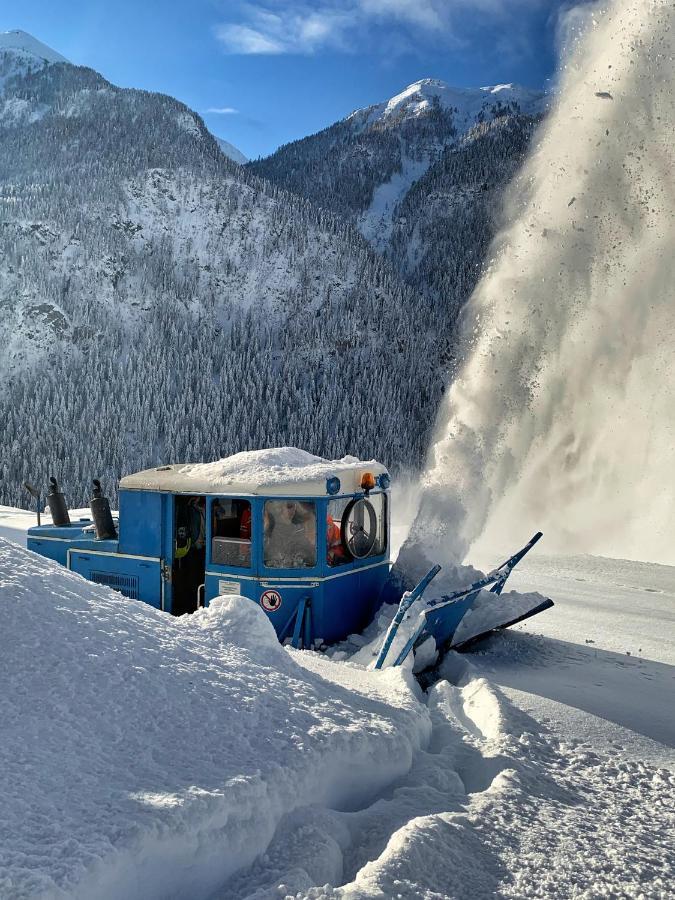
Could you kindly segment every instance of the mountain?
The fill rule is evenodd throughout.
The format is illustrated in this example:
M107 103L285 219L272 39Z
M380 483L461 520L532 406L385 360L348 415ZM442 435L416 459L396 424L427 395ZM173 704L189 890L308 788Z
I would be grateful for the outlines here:
M166 461L215 458L243 449L288 444L333 457L352 451L397 465L420 465L443 387L440 344L433 344L434 318L419 324L420 298L347 222L264 181L226 158L198 115L169 96L115 87L94 71L32 53L24 37L20 46L0 50L0 67L9 74L19 51L23 64L5 79L0 97L0 407L4 438L0 447L0 502L21 503L23 479L44 483L50 473L62 479L70 501L83 501L91 476L103 476L110 484L125 472Z
M245 164L248 160L246 156L236 147L232 144L224 139L216 137L216 140L223 153L232 161L241 165Z
M0 412L5 438L0 447L0 502L21 503L23 479L44 482L50 473L60 477L74 502L84 501L91 476L106 477L110 486L125 472L167 461L216 458L242 449L289 444L333 458L349 452L378 457L395 469L421 465L444 386L454 363L456 319L478 276L497 224L502 193L521 161L542 110L542 95L509 86L456 92L439 82L421 81L388 102L359 111L324 132L283 148L268 160L243 166L230 161L197 114L170 96L117 88L91 69L75 66L24 33L10 32L0 50L0 382Z
M18 30L0 32L0 94L3 89L4 83L11 78L41 69L52 63L67 62L66 58L24 31Z
M283 146L268 158L251 163L251 168L259 174L352 220L375 248L383 252L389 244L398 206L412 187L443 155L447 149L455 148L475 131L501 119L538 117L545 109L544 93L508 84L475 89L453 88L438 80L424 79L413 84L388 101L357 111L319 133Z
M66 58L31 35L21 30L11 30L6 32L0 32L0 50L7 59L8 53L16 59L24 57L30 68L35 68L34 61L38 61L40 67L45 63L68 62Z
M451 332L460 310L480 275L480 268L499 223L503 192L522 162L536 127L547 110L546 94L510 84L479 88L453 88L439 80L425 79L411 85L390 100L357 111L319 133L283 146L268 158L248 164L252 171L324 208L331 209L356 227L371 244L416 290L422 292L444 322L443 333Z

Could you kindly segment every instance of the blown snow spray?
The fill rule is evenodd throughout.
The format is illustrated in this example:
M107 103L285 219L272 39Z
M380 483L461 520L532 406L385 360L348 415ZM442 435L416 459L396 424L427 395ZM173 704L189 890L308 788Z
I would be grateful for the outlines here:
M619 0L605 8L593 7L588 25L563 69L558 99L507 202L507 226L494 245L492 261L467 308L465 361L440 413L414 535L426 543L429 560L461 560L474 541L490 551L535 528L544 530L547 550L584 552L675 563L675 377L673 365L675 329L675 5L654 0Z

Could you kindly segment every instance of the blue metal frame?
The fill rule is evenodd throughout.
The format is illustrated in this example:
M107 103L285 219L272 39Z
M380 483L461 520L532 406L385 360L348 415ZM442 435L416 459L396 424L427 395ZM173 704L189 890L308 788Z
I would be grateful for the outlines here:
M29 529L28 548L53 559L91 580L108 584L132 599L139 599L167 612L174 611L172 575L175 554L174 543L176 497L184 496L204 496L206 546L203 600L205 606L218 596L230 593L242 594L260 605L264 592L275 591L282 597L281 606L265 610L281 640L292 633L295 645L307 647L318 641L332 642L366 626L379 606L381 589L388 576L391 514L387 490L372 491L385 495L386 546L382 554L332 567L327 562L327 531L321 524L326 521L329 502L338 499L348 500L364 496L363 492L316 496L294 494L268 495L178 493L143 490L121 490L120 495L120 540L97 541L93 533L83 530L92 523L87 519L63 528L47 525ZM263 505L268 500L290 500L315 503L316 512L316 566L300 569L266 568L263 562ZM212 562L212 504L219 498L246 500L251 503L252 523L251 566L220 565Z
M363 492L325 496L290 494L266 496L236 494L207 496L206 519L206 540L207 544L204 601L206 606L220 594L239 593L259 603L265 591L277 591L283 599L278 610L265 610L282 641L296 625L301 631L292 640L308 647L318 639L329 642L340 639L366 625L378 607L380 591L389 571L390 508L388 492L374 491L385 496L386 545L383 554L333 567L328 564L326 530L319 527L326 519L329 502L338 499L348 500L363 496ZM316 566L293 569L268 568L264 565L263 548L263 508L266 500L314 503L316 508ZM216 564L212 560L212 503L221 497L246 500L251 503L252 527L251 568Z
M434 637L438 648L449 645L460 623L482 590L492 585L490 592L499 597L512 570L544 535L538 531L529 542L500 566L472 584L449 595L425 601L417 626L393 663L394 666L400 666L414 648L421 645L430 636ZM553 605L548 599L528 612L511 621L502 623L499 627L506 627L531 616ZM481 635L477 635L470 640L475 640Z

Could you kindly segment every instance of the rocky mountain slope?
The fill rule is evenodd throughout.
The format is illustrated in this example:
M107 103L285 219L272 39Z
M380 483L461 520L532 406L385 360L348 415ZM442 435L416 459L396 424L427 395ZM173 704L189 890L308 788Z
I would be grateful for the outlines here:
M290 443L333 457L354 450L400 465L420 463L443 384L437 352L429 348L434 322L416 323L420 300L345 222L264 182L225 157L197 114L167 96L116 88L92 70L33 54L23 46L0 49L0 71L5 73L0 101L0 375L0 407L5 439L0 450L0 495L7 502L20 503L22 480L61 476L72 500L83 500L91 475L115 479L123 473L161 460L206 459L252 447Z
M498 226L503 191L521 164L536 126L548 107L544 93L509 84L475 89L453 88L438 80L426 79L413 84L388 101L355 112L321 132L284 146L270 157L250 164L251 170L325 208L333 210L352 223L415 289L423 293L444 325L443 334L451 333L458 313L476 283L485 254Z
M364 236L380 251L384 251L390 242L399 207L412 187L442 158L448 149L456 149L468 140L481 135L489 125L501 119L518 120L538 117L546 107L543 93L512 85L504 85L475 89L452 88L441 81L425 79L411 85L390 100L355 112L319 133L283 146L270 157L251 163L251 168L259 174L354 221Z

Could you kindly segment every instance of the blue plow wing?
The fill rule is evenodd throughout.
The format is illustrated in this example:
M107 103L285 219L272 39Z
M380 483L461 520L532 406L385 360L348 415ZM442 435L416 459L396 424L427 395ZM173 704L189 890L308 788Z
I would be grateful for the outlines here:
M523 548L487 575L463 589L443 597L426 601L420 614L417 626L392 665L401 665L412 650L433 636L438 650L464 648L495 630L502 629L528 618L552 606L553 602L538 595L521 595L514 601L506 602L500 595L513 568L543 536L539 531Z

